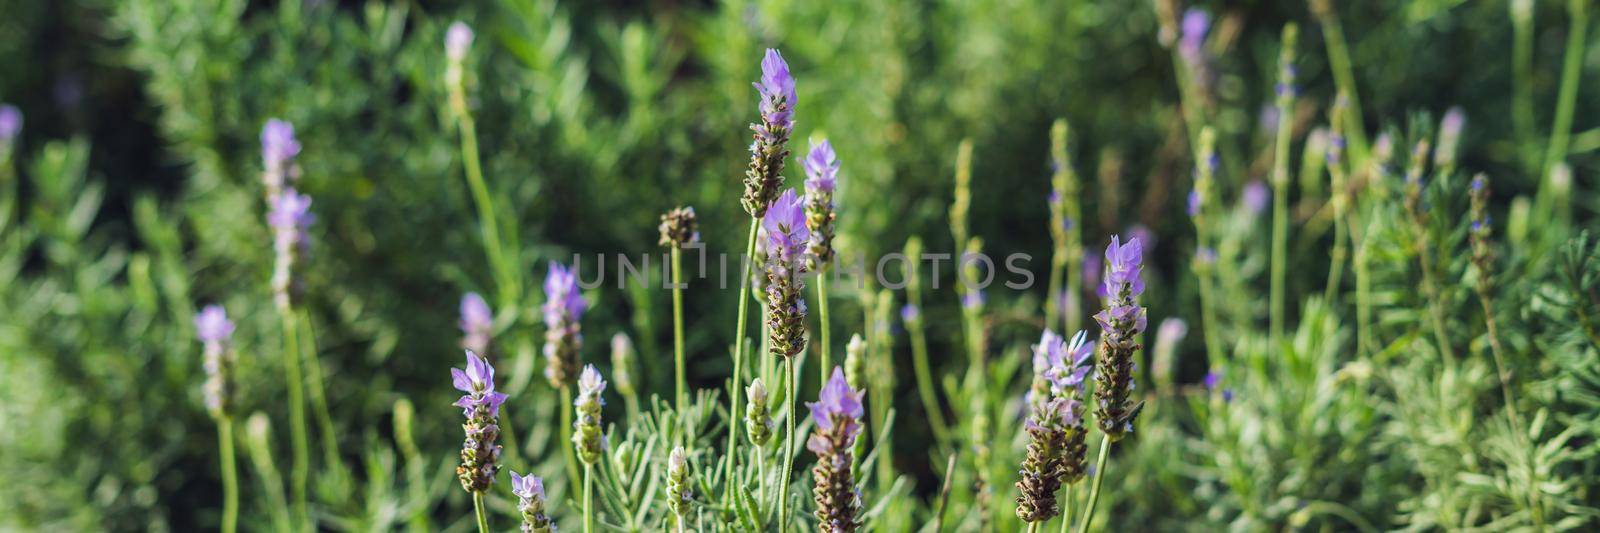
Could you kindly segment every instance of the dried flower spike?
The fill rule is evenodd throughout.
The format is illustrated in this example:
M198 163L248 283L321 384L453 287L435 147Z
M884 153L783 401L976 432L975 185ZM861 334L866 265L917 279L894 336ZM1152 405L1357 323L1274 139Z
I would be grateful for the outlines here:
M806 225L810 233L808 263L812 270L822 271L833 261L835 253L833 245L836 213L833 198L836 187L839 165L833 148L827 140L823 140L812 148L802 164L808 177L805 183L806 189Z
M1086 453L1086 428L1084 424L1083 384L1091 369L1089 361L1094 349L1087 344L1086 335L1082 330L1068 343L1053 331L1045 330L1034 350L1034 383L1026 398L1030 411L1024 426L1029 436L1028 453L1019 471L1017 509L1018 517L1027 522L1044 522L1059 513L1055 495L1062 485L1076 482L1084 477Z
M526 533L555 533L556 525L546 512L546 495L542 479L531 474L523 476L511 471L512 493L518 497L517 509L522 518L521 532Z
M493 326L493 313L483 298L475 292L469 292L462 297L459 307L460 318L457 324L464 334L461 343L463 348L485 355L489 354L489 350Z
M686 206L680 206L661 215L658 228L660 233L659 245L671 248L682 248L686 245L697 242L699 238L697 219L694 208Z
M1137 338L1147 327L1146 309L1138 305L1137 299L1145 289L1142 279L1142 246L1138 237L1121 244L1119 236L1114 236L1105 253L1105 273L1100 290L1105 309L1093 316L1102 330L1096 372L1097 424L1111 441L1119 440L1128 432L1142 407L1142 402L1131 403L1129 397L1133 388L1132 374L1135 354L1142 346Z
M574 401L577 417L573 424L574 428L572 440L580 459L586 464L592 465L598 462L604 451L605 446L601 420L601 407L605 404L601 395L607 384L593 365L586 365L578 382L578 395Z
M580 363L579 352L582 346L581 319L587 308L587 303L581 293L576 274L559 263L551 262L544 286L546 301L543 306L543 317L546 327L544 350L547 365L545 375L554 388L565 387L578 372Z
M741 202L746 211L754 217L761 218L776 199L784 180L782 173L789 152L786 147L793 127L793 113L796 102L795 81L790 74L788 65L776 49L767 49L762 65L762 77L755 85L760 96L761 123L750 125L755 138L750 148L751 159L744 181L745 190Z
M773 355L785 358L796 356L804 346L804 320L807 310L802 295L804 287L802 275L805 271L804 254L810 235L805 223L805 215L794 190L790 189L784 192L766 213L761 226L765 230L767 258L765 263L767 283L767 297L770 350Z
M819 460L812 470L814 485L815 515L819 522L819 530L826 532L853 532L862 526L860 519L861 501L852 476L853 452L856 440L862 430L861 419L863 415L862 392L851 388L841 368L835 367L830 379L820 392L818 402L807 402L816 429L807 442L807 449L816 454Z
M223 418L230 415L233 401L235 356L231 344L231 336L235 329L234 323L229 320L223 307L215 304L207 306L193 318L198 340L202 342L204 348L203 363L206 379L203 389L207 409L214 417Z
M453 405L462 408L467 421L463 424L465 437L461 453L461 462L457 469L457 476L463 488L469 492L484 492L492 485L497 471L497 464L502 448L495 443L499 435L498 410L505 400L506 395L495 390L493 368L488 361L471 351L466 351L466 370L451 368L453 386L464 393Z

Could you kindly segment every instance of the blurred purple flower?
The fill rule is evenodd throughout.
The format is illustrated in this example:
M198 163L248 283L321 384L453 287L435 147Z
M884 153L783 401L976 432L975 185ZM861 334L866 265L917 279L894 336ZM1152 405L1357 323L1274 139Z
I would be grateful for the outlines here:
M447 58L453 62L460 62L464 60L474 39L474 32L468 25L461 21L456 21L449 26L446 34L445 43Z
M903 323L911 323L920 321L921 317L919 308L912 304L906 304L900 309L900 315Z
M803 167L808 177L805 183L807 189L827 192L831 192L835 190L837 176L840 165L836 157L835 151L828 140L824 140L813 146L803 163Z
M1271 191L1265 182L1258 180L1254 180L1246 184L1241 195L1241 200L1242 204L1251 215L1260 215L1267 209L1271 196Z
M265 166L271 171L275 169L280 171L286 168L289 164L300 152L301 146L296 139L294 126L288 122L275 118L267 121L262 130L260 138Z
M21 112L17 107L7 104L0 104L0 145L9 145L16 137L20 133L23 121L23 116Z
M558 263L551 261L544 285L546 300L543 310L545 322L549 325L562 321L564 317L568 320L575 322L579 321L587 308L587 303L582 295L575 272Z
M204 307L194 318L194 323L199 340L205 343L216 343L228 341L235 329L234 323L228 319L224 308L219 305L214 304Z
M1205 11L1193 7L1185 11L1181 24L1181 36L1178 44L1180 55L1192 65L1197 65L1202 61L1203 47L1205 43L1210 25L1210 17Z
M460 318L458 324L463 333L462 347L481 353L488 353L493 325L493 313L483 298L475 292L469 292L462 297L459 307Z

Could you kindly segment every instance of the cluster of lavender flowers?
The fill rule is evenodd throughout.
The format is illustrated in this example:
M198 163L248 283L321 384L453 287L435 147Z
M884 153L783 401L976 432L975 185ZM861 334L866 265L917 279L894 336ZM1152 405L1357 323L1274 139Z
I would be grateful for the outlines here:
M581 293L575 272L555 262L551 262L544 286L546 301L543 306L543 318L546 326L545 341L543 350L547 363L545 375L554 388L564 388L578 372L580 363L579 354L582 344L580 320L588 305Z
M488 361L471 351L466 351L466 370L451 368L453 386L464 394L452 405L462 408L467 421L462 425L465 436L461 452L461 462L456 470L461 485L467 492L484 492L493 484L502 447L496 444L499 435L498 410L508 396L495 390L494 370Z
M806 225L806 217L800 200L792 189L784 192L768 209L762 222L768 259L764 262L767 281L766 285L770 350L772 354L784 358L796 356L804 347L804 321L807 310L802 294L804 289L805 253L810 240L810 232Z
M757 447L763 447L770 441L773 434L774 424L771 418L768 403L768 392L763 381L756 377L746 389L748 403L745 414L745 420L747 436L751 444Z
M460 318L458 324L463 333L461 345L464 349L483 354L486 358L490 356L490 348L493 326L493 312L483 298L475 292L469 292L462 297L459 308Z
M805 182L806 192L806 226L810 234L807 260L811 269L820 271L833 261L834 255L833 241L836 214L833 199L839 168L839 163L833 148L828 140L823 140L811 149L802 165L808 177Z
M685 524L694 499L693 486L686 452L682 446L675 446L669 454L666 476L667 480L666 489L668 506L671 510L680 531L685 530Z
M815 515L819 522L819 530L827 532L851 532L860 528L861 498L852 477L853 452L857 438L861 432L864 412L862 402L863 392L851 388L842 369L836 366L831 376L820 392L818 402L807 402L816 429L807 441L807 449L817 455L817 463L813 468Z
M1079 331L1069 343L1053 332L1046 329L1034 349L1034 380L1026 399L1030 412L1024 426L1029 435L1028 453L1019 472L1017 506L1018 517L1026 522L1045 522L1058 513L1056 493L1062 485L1073 483L1084 478L1087 430L1084 422L1083 385L1091 369L1089 361L1094 349L1087 343L1086 332Z
M206 377L203 388L206 407L212 416L220 419L231 416L235 383L234 372L235 354L230 340L236 326L228 318L222 306L213 304L207 306L193 318L196 333L203 346L203 365Z
M573 424L574 428L572 439L580 460L587 464L592 465L598 462L605 450L605 440L602 432L601 411L604 401L601 395L607 384L593 365L586 365L578 381L578 394L574 401L577 417Z
M761 218L776 199L784 180L782 173L789 152L786 146L794 125L793 114L797 101L794 78L790 74L788 65L776 49L768 49L762 63L762 78L754 84L761 97L760 109L761 123L751 125L754 139L750 148L751 158L744 181L745 190L741 202L746 211L754 217Z
M1147 310L1136 301L1145 288L1142 278L1142 246L1138 237L1122 244L1118 235L1113 237L1105 252L1105 273L1099 290L1105 308L1094 316L1102 331L1098 348L1099 354L1096 365L1097 386L1095 392L1097 400L1096 418L1100 429L1114 442L1130 431L1143 403L1132 404L1129 398L1133 388L1134 356L1141 347L1139 336L1147 328Z
M299 193L287 181L298 180L300 173L294 162L301 148L295 137L292 124L273 118L264 126L261 137L264 166L263 181L269 205L267 220L273 231L275 260L271 284L276 305L283 310L292 307L303 289L295 274L296 263L304 261L310 250L309 227L316 219L310 211L311 197Z
M526 533L554 533L557 529L555 523L546 512L546 495L542 479L532 474L521 476L512 470L511 474L512 492L518 499L517 508L522 519L521 532Z

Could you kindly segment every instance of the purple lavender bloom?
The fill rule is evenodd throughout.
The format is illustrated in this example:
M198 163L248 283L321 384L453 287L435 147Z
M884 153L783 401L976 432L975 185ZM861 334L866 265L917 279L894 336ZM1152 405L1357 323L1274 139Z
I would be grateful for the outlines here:
M487 407L489 417L496 417L500 406L508 398L505 394L495 391L494 378L494 370L488 361L469 350L465 350L467 362L465 371L455 368L451 368L452 382L455 389L466 393L451 405L462 408L470 416L472 409L479 406Z
M1050 330L1045 330L1042 334L1039 344L1034 347L1034 358L1035 372L1051 385L1052 393L1058 396L1065 396L1069 394L1068 389L1074 389L1080 386L1092 370L1092 366L1089 362L1093 354L1093 345L1087 341L1086 332L1080 331L1071 339L1070 343Z
M288 188L280 193L274 200L268 215L268 222L271 227L278 230L289 230L302 231L315 221L315 215L308 211L312 202L309 196L300 194L293 188Z
M810 232L806 225L806 217L803 203L792 188L784 192L769 208L762 221L762 226L766 233L767 240L767 251L774 261L779 261L785 265L796 265L810 239Z
M272 198L267 220L273 230L275 259L272 281L275 303L282 308L287 308L298 294L294 272L295 263L309 253L310 243L308 228L316 219L310 211L311 199L290 187L278 191Z
M1093 316L1101 328L1100 357L1097 362L1096 378L1098 382L1095 392L1098 404L1096 420L1101 430L1113 441L1119 439L1131 429L1131 424L1142 408L1142 403L1130 402L1129 397L1133 389L1134 355L1139 348L1138 337L1147 327L1147 314L1144 307L1139 306L1137 298L1143 291L1142 270L1142 248L1140 240L1135 237L1124 244L1114 235L1105 252L1107 267L1102 289L1105 308Z
M547 363L545 374L552 385L558 388L566 386L578 371L579 358L578 353L582 345L581 318L588 305L582 295L575 272L558 263L552 261L544 285L546 300L542 309L546 329L543 350Z
M543 500L545 497L545 489L541 478L531 474L520 476L512 470L511 474L512 490L514 495L524 499L535 499Z
M578 381L578 394L574 401L577 418L573 423L574 429L572 440L580 459L583 463L591 465L598 462L605 448L605 439L602 433L601 408L605 404L602 394L607 384L593 365L586 365Z
M1186 203L1187 213L1191 218L1200 216L1202 202L1202 197L1200 191L1197 189L1192 189L1188 194Z
M1213 390L1220 384L1221 378L1220 372L1216 370L1212 370L1205 375L1202 381L1203 386L1208 390Z
M1262 105L1258 115L1258 126L1266 137L1271 137L1275 135L1279 124L1280 110L1275 104L1267 103Z
M986 295L981 289L971 288L962 298L962 307L967 310L977 311L982 309L986 302Z
M575 321L581 319L588 306L582 295L575 272L561 264L551 261L544 285L547 300L543 310L546 324L557 322L563 314Z
M1441 121L1437 147L1434 156L1435 166L1444 167L1450 167L1454 165L1461 134L1464 127L1466 118L1461 108L1452 106L1446 113Z
M464 60L474 39L474 33L468 25L460 21L456 21L450 25L446 33L445 45L448 59L453 62L460 62Z
M853 389L849 386L842 368L836 366L828 382L819 393L818 402L806 402L818 430L824 432L832 432L836 423L844 423L847 433L854 434L859 430L859 421L863 416L862 392Z
M219 343L228 341L235 329L234 323L228 319L224 307L213 304L205 307L193 318L198 338L204 343Z
M1123 244L1118 236L1113 236L1112 242L1107 247L1105 253L1107 264L1105 280L1100 290L1102 297L1116 297L1126 291L1130 297L1142 294L1144 287L1141 274L1142 264L1142 241L1136 237Z
M1260 215L1265 211L1271 198L1271 192L1266 183L1260 180L1253 180L1246 185L1241 196L1241 200L1242 204L1251 215Z
M459 308L460 318L458 325L463 332L462 347L480 353L488 353L493 326L493 313L483 298L475 292L469 292L462 297Z
M1210 26L1210 17L1206 12L1198 8L1191 8L1185 11L1181 24L1181 35L1179 43L1179 51L1181 56L1192 65L1199 63L1202 59L1203 49Z
M907 324L920 321L921 319L920 311L918 307L912 304L905 304L900 311L901 321Z
M301 145L296 141L294 128L291 123L275 118L267 121L262 130L260 137L264 162L269 171L276 169L280 171L287 168L291 162L300 153Z
M19 133L20 133L23 121L23 116L18 108L8 104L0 104L0 145L9 146Z
M838 171L840 166L833 148L828 140L824 140L813 147L803 162L803 166L808 178L805 183L806 189L831 193L835 190Z
M1092 254L1085 254L1083 258L1082 271L1082 276L1084 287L1097 287L1100 283L1100 279L1103 269L1103 264L1100 256Z
M762 75L759 82L754 84L761 96L761 111L764 121L786 131L792 126L792 116L797 100L795 80L790 73L789 67L779 51L770 48L766 50L762 65Z

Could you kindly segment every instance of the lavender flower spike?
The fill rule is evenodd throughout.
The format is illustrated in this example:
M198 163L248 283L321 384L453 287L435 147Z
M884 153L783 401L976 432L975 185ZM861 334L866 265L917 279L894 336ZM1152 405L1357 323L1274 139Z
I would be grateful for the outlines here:
M551 262L544 286L546 301L543 307L543 316L546 327L545 342L543 349L547 364L544 375L556 389L566 386L579 371L579 351L582 345L581 318L588 307L578 285L576 273L557 263Z
M818 456L817 464L813 467L815 512L821 532L854 532L863 525L859 517L861 509L861 498L852 477L853 452L856 440L862 430L861 419L863 415L862 392L851 388L842 369L836 366L830 379L820 392L818 401L807 403L817 427L807 442L807 448Z
M518 511L522 518L521 532L526 533L553 533L557 530L555 523L546 512L546 495L542 479L531 474L523 476L511 471L512 493L519 498L517 506Z
M605 404L601 395L607 384L593 365L586 365L578 382L578 394L574 402L577 415L574 425L573 443L577 450L580 460L589 465L597 463L602 456L605 448L604 436L602 434L601 407Z
M294 127L291 123L275 118L267 121L260 134L264 167L263 180L268 198L275 197L288 181L299 180L299 170L293 162L301 150L301 144L296 140Z
M456 470L458 479L465 491L472 492L485 492L493 484L502 447L494 443L499 436L498 410L508 396L495 390L493 368L488 361L469 350L465 351L467 362L465 370L452 368L451 373L453 386L464 393L453 405L462 408L467 421L462 425L465 436L461 452L461 461Z
M676 522L679 526L678 531L688 531L686 524L694 500L693 483L686 453L682 446L676 446L670 451L666 473L667 481L666 485L667 503L673 514Z
M478 294L474 292L469 292L462 297L459 308L460 319L458 324L463 333L461 344L463 348L482 354L488 354L490 345L493 326L493 313L484 299Z
M805 271L804 251L809 242L810 233L805 224L806 218L795 190L791 189L784 192L766 213L761 226L765 230L767 258L765 263L767 282L767 295L770 350L773 355L785 358L797 355L804 346L804 319L806 315L806 305L801 295L804 288L802 275Z
M821 271L831 263L834 257L834 223L836 216L833 200L839 167L839 163L831 145L826 139L812 148L802 164L808 177L805 183L806 189L806 225L811 234L808 250L810 266L813 270Z
M15 139L21 131L23 120L22 114L17 107L7 104L0 104L0 155L7 152Z
M1078 332L1069 343L1052 331L1047 330L1042 333L1040 343L1034 347L1035 381L1026 398L1030 413L1024 425L1029 436L1028 453L1019 471L1017 509L1018 517L1027 522L1043 522L1058 514L1056 495L1062 485L1076 482L1084 477L1086 451L1082 396L1084 381L1090 371L1088 360L1092 352L1084 332Z
M745 417L747 436L751 444L759 448L765 446L770 440L773 434L774 426L768 406L768 392L761 378L755 378L747 388L746 392L748 401Z
M761 218L777 197L784 180L782 172L789 153L786 146L793 128L793 114L796 102L795 81L790 74L788 65L776 49L768 49L762 63L762 77L755 85L760 97L761 122L750 126L753 132L754 140L750 147L751 159L744 181L745 189L741 202L746 211L754 217Z
M232 395L235 387L233 371L235 358L231 345L231 336L235 329L234 323L229 320L223 307L215 304L207 306L193 318L197 337L203 344L204 370L206 374L206 380L203 388L206 407L213 416L220 419L230 415L232 404Z
M291 187L282 190L273 197L267 219L274 235L275 266L271 284L277 305L281 308L288 308L299 298L302 288L294 275L296 263L303 261L309 251L310 243L308 228L316 219L310 211L311 199Z
M470 26L461 21L455 21L447 28L445 39L446 56L450 62L463 62L474 40L474 33Z
M1142 247L1139 239L1135 238L1124 244L1114 235L1106 251L1106 271L1102 291L1105 296L1104 310L1094 316L1102 331L1096 368L1097 421L1101 430L1113 441L1120 439L1132 427L1132 423L1142 408L1142 402L1134 403L1129 400L1133 385L1132 377L1134 356L1142 346L1137 338L1147 327L1147 309L1138 305L1137 297L1143 292L1142 269Z

